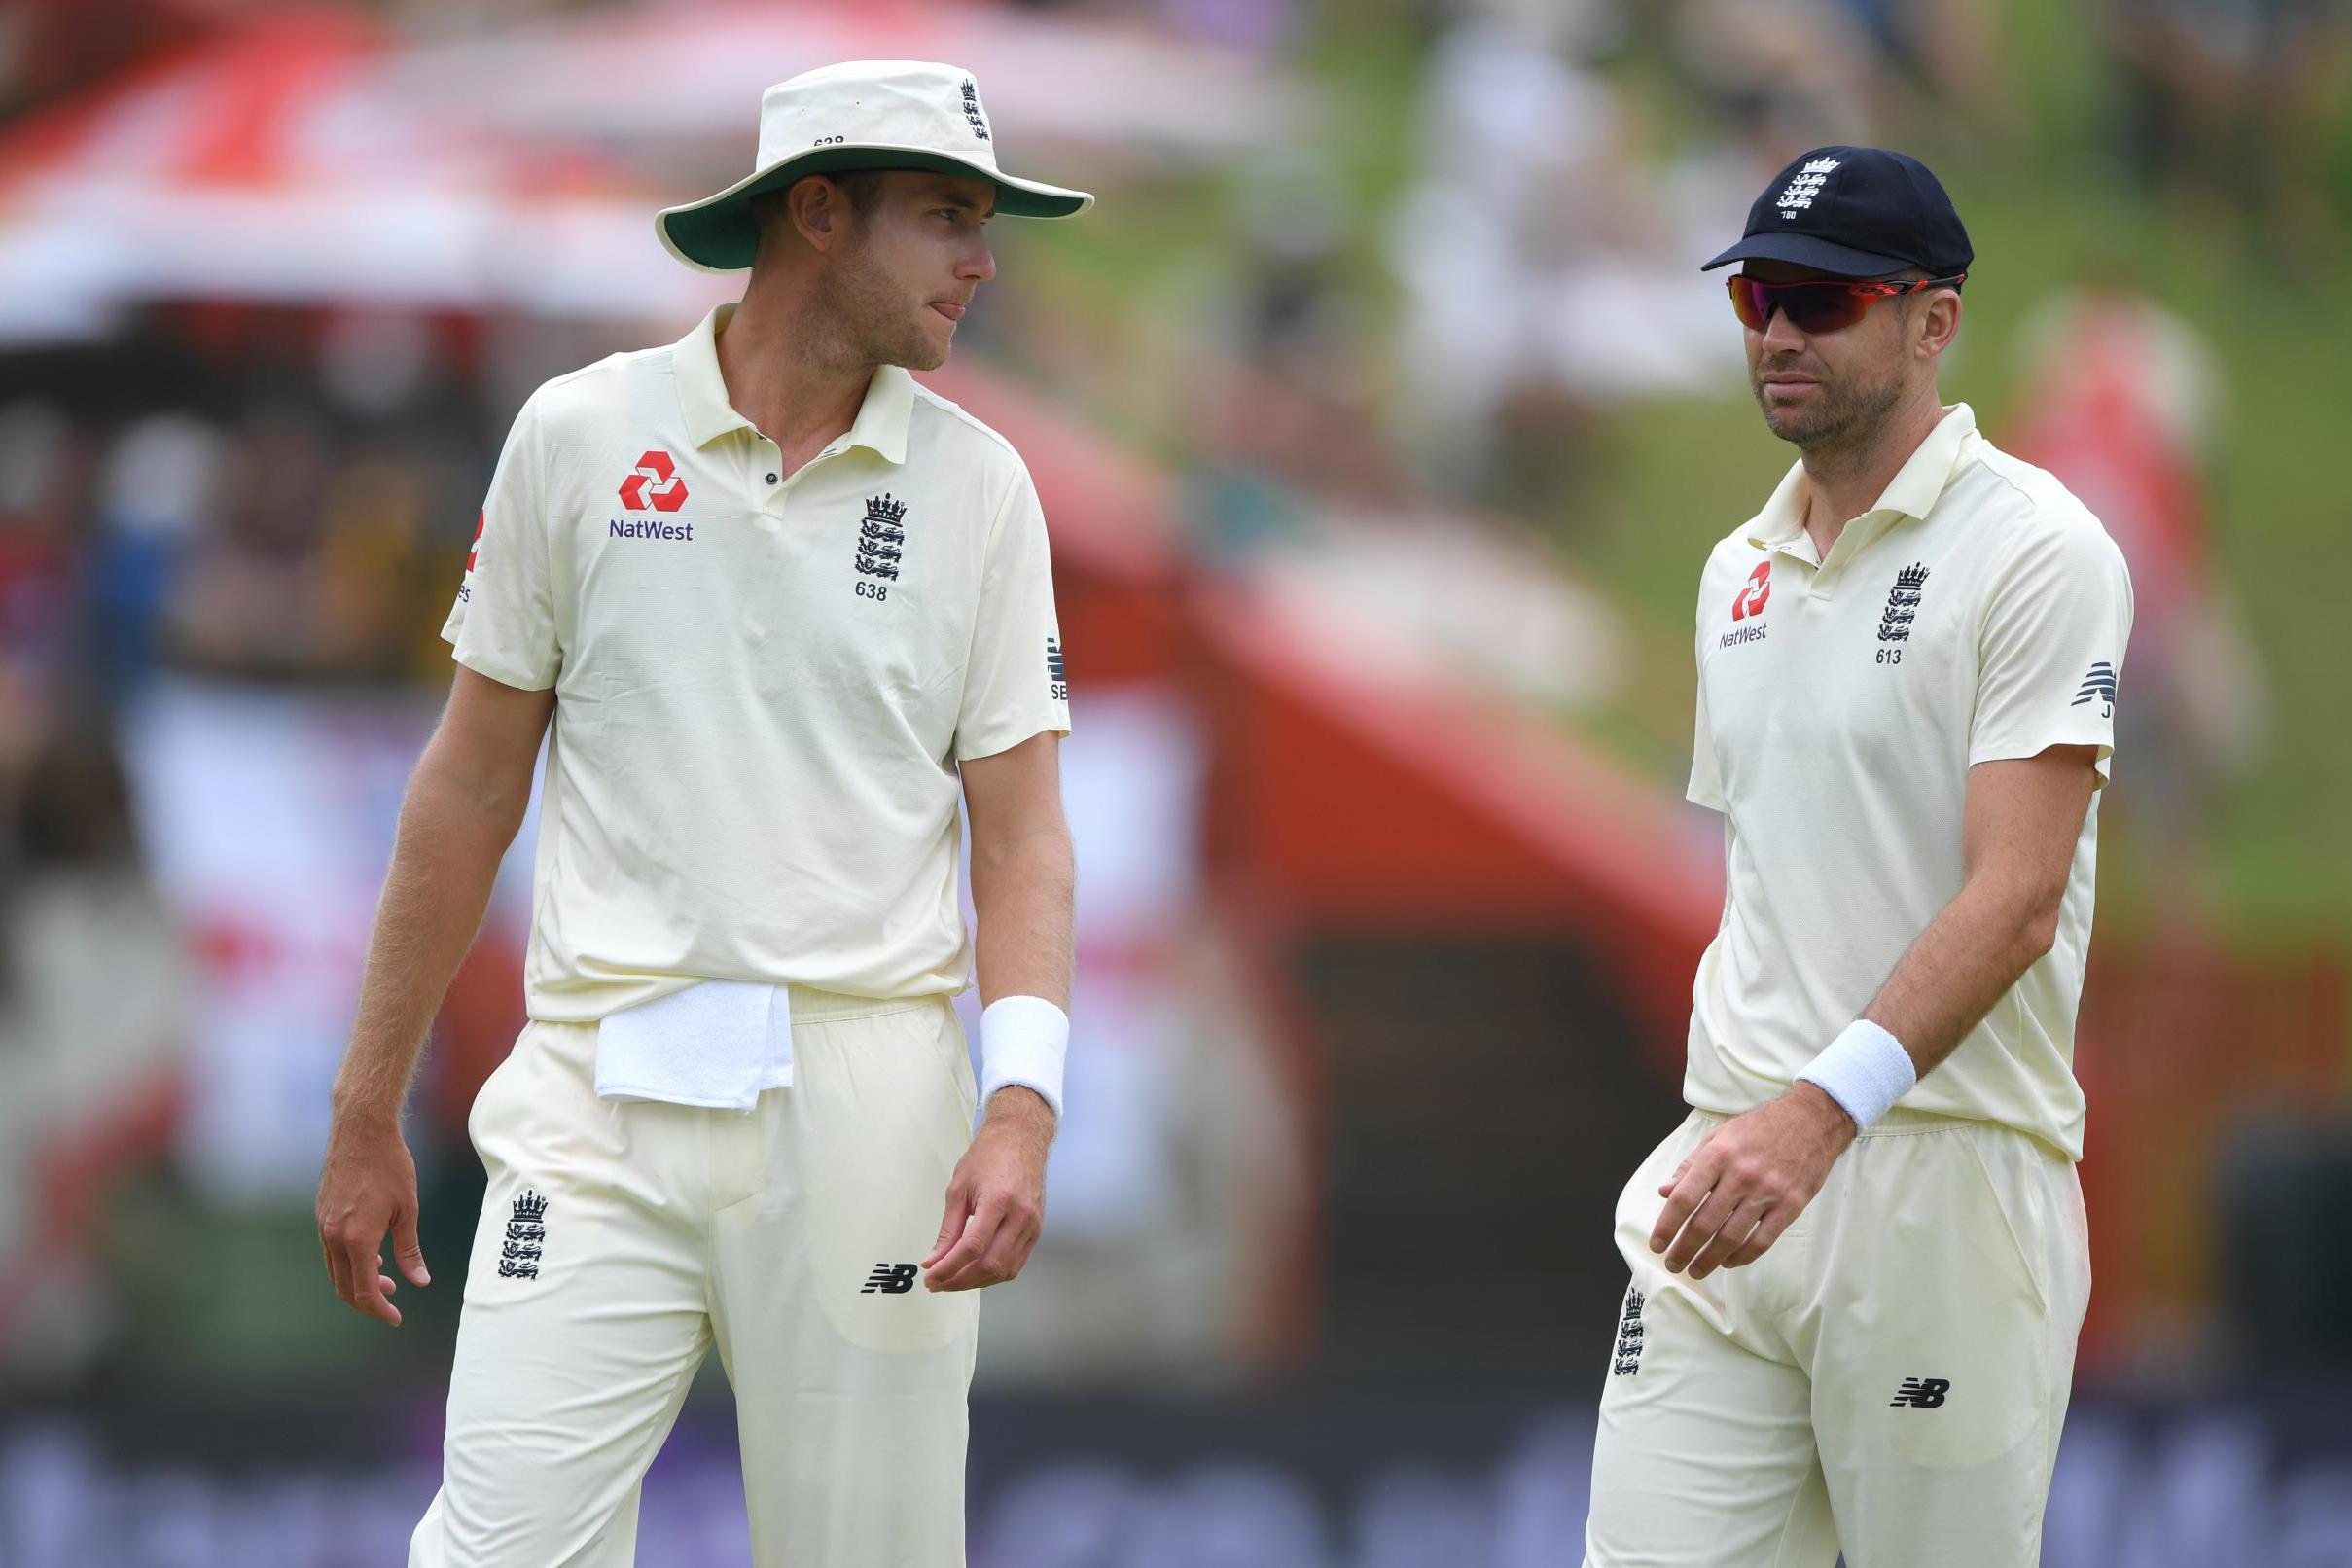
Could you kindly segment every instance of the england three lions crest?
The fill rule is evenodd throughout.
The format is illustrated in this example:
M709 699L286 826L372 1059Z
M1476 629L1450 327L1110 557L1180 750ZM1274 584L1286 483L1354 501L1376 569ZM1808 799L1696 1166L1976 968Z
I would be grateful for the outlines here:
M1931 569L1916 563L1900 571L1889 595L1888 602L1882 616L1877 635L1880 642L1907 642L1923 597L1924 587Z
M869 499L856 542L856 568L862 575L893 581L900 576L907 539L904 522L909 507L886 492L878 497Z
M550 1200L533 1191L527 1189L515 1199L500 1253L498 1272L502 1277L537 1279L547 1238L546 1218Z
M1822 194L1830 175L1839 166L1840 160L1822 158L1807 161L1798 173L1791 178L1776 203L1784 219L1795 219L1799 212L1809 209Z

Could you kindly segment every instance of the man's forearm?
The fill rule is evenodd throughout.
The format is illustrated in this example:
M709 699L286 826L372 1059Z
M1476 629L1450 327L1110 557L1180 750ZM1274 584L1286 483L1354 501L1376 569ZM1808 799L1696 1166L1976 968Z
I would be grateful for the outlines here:
M1074 876L1074 855L1066 827L1037 831L999 846L976 847L973 864L974 900L978 918L975 937L978 976L983 1002L1014 995L1035 995L1067 1010L1071 985Z
M498 867L517 826L420 767L404 800L393 856L373 930L353 1033L332 1092L337 1119L396 1119L406 1098L431 1021L482 919Z
M1066 828L1057 824L1002 843L975 846L973 870L978 973L983 1003L1013 996L1036 996L1067 1012L1071 985L1074 881L1074 856ZM1013 1120L1030 1127L1041 1143L1051 1138L1054 1113L1045 1096L1015 1083L997 1091L983 1111L992 1123L1001 1121L1000 1109L1015 1113Z
M2055 905L2042 892L1998 876L1972 878L1930 923L1901 958L1864 1016L1895 1036L1907 1050L1921 1078L1940 1064L2050 945Z

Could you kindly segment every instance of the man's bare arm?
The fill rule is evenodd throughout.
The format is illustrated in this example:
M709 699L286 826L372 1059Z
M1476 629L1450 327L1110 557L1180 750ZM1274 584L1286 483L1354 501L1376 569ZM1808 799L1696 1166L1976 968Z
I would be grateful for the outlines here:
M328 1269L339 1296L361 1313L397 1325L401 1316L387 1299L397 1284L379 1271L383 1237L392 1232L402 1272L419 1286L429 1281L417 1238L414 1168L400 1131L401 1112L433 1016L480 927L496 873L527 808L533 766L554 703L553 692L512 689L460 665L446 707L412 775L403 801L394 851L370 943L354 1028L333 1089L333 1117L316 1215Z
M1984 762L1971 768L1964 807L1964 886L1909 946L1864 1016L1902 1040L1922 1078L1939 1065L2054 942L2076 844L2091 801L2096 778L2089 746L2060 746L2026 759Z
M978 978L983 1002L1009 995L1034 995L1067 1008L1071 982L1073 944L1074 854L1058 789L1058 736L1049 731L996 756L971 760L962 766L972 836L971 875L978 921L975 937Z
M1904 1043L1920 1077L1934 1070L2053 942L2076 843L2096 784L2090 746L2059 746L2031 758L1979 763L1970 770L1964 807L1962 887L1907 949L1865 1015ZM1739 1266L1763 1255L1818 1193L1835 1159L1858 1134L1853 1121L1837 1102L1810 1082L1799 1082L1781 1097L1722 1124L1660 1188L1667 1200L1650 1238L1668 1269L1702 1278L1719 1266ZM1816 941L1839 940L1832 930L1816 933Z
M967 761L961 769L971 829L977 968L983 1001L1014 995L1037 996L1066 1010L1070 991L1073 944L1074 856L1059 795L1058 736L1049 731L994 756ZM1044 1170L1056 1118L1045 1099L1026 1087L1010 1085L993 1094L980 1128L950 1183L940 1240L925 1264L928 1289L971 1289L1010 1279L1019 1272L1042 1230Z

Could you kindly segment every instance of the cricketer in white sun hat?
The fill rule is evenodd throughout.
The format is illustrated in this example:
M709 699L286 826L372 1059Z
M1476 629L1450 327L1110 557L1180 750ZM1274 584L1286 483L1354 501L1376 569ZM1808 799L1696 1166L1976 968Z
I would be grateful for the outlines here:
M1076 215L1093 204L1091 194L1007 175L997 166L994 137L972 73L947 63L864 59L821 67L769 87L763 95L756 167L752 175L700 201L660 211L656 226L663 245L684 263L711 272L749 269L757 247L757 225L748 206L754 195L786 188L804 176L866 169L920 169L991 181L997 188L996 214L1050 219Z

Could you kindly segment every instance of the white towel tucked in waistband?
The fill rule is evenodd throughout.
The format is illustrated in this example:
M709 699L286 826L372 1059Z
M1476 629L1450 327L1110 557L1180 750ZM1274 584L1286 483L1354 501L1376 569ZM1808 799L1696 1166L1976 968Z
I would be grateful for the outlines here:
M789 988L785 985L712 980L604 1017L599 1025L595 1053L595 1088L599 1097L620 1100L653 1100L697 1107L752 1110L762 1090L790 1086L793 1069Z

